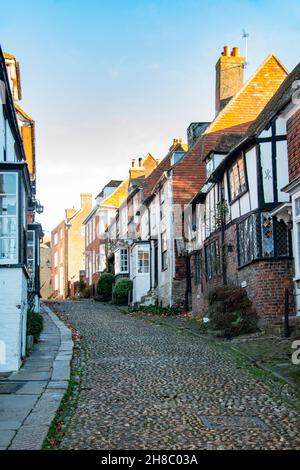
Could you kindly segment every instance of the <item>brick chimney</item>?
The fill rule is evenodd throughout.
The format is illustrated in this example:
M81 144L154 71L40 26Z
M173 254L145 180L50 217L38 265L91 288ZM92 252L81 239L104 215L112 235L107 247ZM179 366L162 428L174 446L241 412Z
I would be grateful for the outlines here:
M90 210L92 207L92 194L90 193L83 193L80 195L81 199L81 209L85 209Z
M75 214L77 211L78 210L74 207L70 208L69 208L65 210L65 215L67 220L71 219Z
M230 54L230 46L224 46L223 52L216 65L216 114L218 114L226 105L230 100L242 87L244 80L244 70L245 58L239 56L239 48L234 46Z

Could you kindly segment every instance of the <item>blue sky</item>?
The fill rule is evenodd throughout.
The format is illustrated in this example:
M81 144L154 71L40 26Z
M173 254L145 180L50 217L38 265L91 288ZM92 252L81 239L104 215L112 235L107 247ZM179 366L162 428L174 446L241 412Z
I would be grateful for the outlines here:
M239 46L243 52L242 28L250 33L247 77L253 72L270 52L275 52L290 71L299 61L298 45L300 38L300 5L298 1L271 1L249 0L243 1L159 0L15 0L11 2L0 0L1 9L0 24L0 42L5 51L16 55L21 65L23 95L22 106L36 120L37 136L38 197L45 206L45 212L41 219L46 230L50 230L63 216L65 207L79 204L79 193L89 191L95 195L108 180L126 177L131 159L143 156L149 151L159 159L165 155L174 137L186 137L186 129L190 122L213 119L214 110L215 64L224 45Z

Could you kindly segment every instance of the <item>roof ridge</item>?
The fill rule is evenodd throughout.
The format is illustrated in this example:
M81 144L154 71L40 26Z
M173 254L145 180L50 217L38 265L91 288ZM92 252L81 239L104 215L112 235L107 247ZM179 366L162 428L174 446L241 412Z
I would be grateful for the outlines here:
M245 90L254 80L263 68L271 59L271 58L275 59L280 66L286 73L288 75L289 72L274 53L270 53L264 60L252 75L243 85L240 90L236 93L223 109L218 114L206 129L202 135L205 135L214 132L214 127L223 117L227 112L231 110L237 100L242 94Z

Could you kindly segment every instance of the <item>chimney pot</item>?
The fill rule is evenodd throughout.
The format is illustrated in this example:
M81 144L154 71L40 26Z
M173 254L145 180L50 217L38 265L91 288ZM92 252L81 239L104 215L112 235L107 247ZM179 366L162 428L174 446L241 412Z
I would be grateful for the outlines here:
M230 46L224 46L223 53L224 56L229 56Z
M239 55L239 48L237 47L233 47L231 54L231 56L236 57L240 56Z
M132 168L135 167L135 159L132 159Z
M142 165L142 158L139 158L139 167L143 166Z

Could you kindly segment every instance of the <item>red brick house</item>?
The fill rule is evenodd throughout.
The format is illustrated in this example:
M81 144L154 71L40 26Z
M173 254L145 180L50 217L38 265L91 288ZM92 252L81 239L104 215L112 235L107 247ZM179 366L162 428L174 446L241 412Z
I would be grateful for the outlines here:
M293 102L295 91L293 85L299 78L300 69L299 65L285 80L240 141L229 152L226 148L226 141L205 156L207 175L206 184L193 200L190 218L191 225L192 303L194 312L204 313L206 295L211 287L228 283L243 286L254 304L261 319L261 325L265 327L283 321L285 288L293 289L294 265L292 256L291 209L290 196L284 191L290 191L294 198L299 197L300 184L299 159L299 133L300 127L299 112ZM294 224L294 249L298 249L297 241L298 229ZM293 203L294 218L297 212L295 199Z
M151 220L151 212L156 213L156 224L150 220L148 239L152 241L151 256L152 273L151 290L155 289L158 302L164 305L185 305L186 309L191 309L191 261L190 256L185 256L187 252L186 239L184 235L183 210L204 185L207 179L205 158L219 147L225 144L222 154L228 151L228 146L234 146L244 135L281 84L287 75L286 69L274 55L270 55L263 63L247 83L243 84L244 59L239 56L237 47L233 49L230 55L228 47L224 47L224 51L216 65L216 109L218 113L212 123L192 124L188 130L188 150L177 157L173 147L157 168L146 181L143 190L143 203L148 207ZM212 168L217 164L220 155L216 155L211 164ZM164 216L157 219L157 214ZM156 233L152 226L155 225Z

